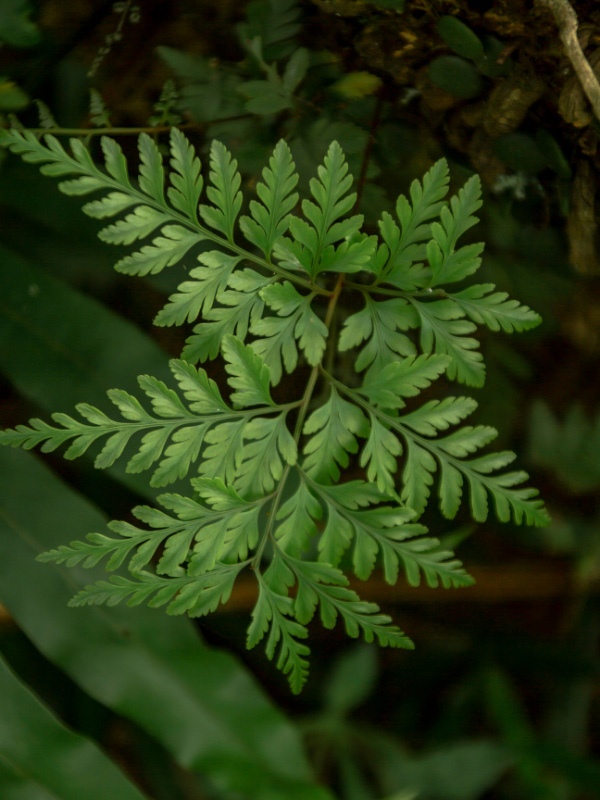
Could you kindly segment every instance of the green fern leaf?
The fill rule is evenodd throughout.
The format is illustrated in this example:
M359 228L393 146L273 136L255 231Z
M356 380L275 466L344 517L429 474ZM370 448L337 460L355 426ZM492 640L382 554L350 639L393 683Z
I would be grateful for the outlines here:
M506 292L497 292L490 294L495 288L494 284L481 284L468 287L460 292L450 295L451 299L458 304L464 313L477 324L484 324L493 331L503 330L507 333L532 329L541 323L541 317L535 312L513 299L509 299Z
M144 276L151 274L156 274L165 268L178 264L191 248L206 238L202 233L192 233L179 225L165 225L161 230L161 235L155 238L152 244L142 246L140 250L119 260L114 266L115 270L124 274Z
M477 270L480 265L479 255L483 249L483 244L475 244L456 249L457 240L478 221L474 214L481 206L481 183L479 177L475 175L470 178L454 197L450 198L450 208L443 206L440 212L440 222L433 222L431 226L432 238L427 246L427 255L432 275L431 285L460 281Z
M206 615L215 611L220 604L225 605L230 598L235 581L243 565L218 565L218 569L201 576L182 587L172 602L168 605L166 610L168 614L175 615L186 614L192 618Z
M162 156L157 146L154 141L148 134L142 133L139 138L138 145L140 159L139 182L140 189L146 194L158 201L161 205L165 205L164 188L165 179L163 165Z
M314 311L311 304L314 295L302 296L290 282L286 281L281 284L272 284L261 290L260 295L270 308L278 313L279 317L263 317L252 324L251 332L260 338L253 342L252 346L270 368L274 385L280 381L284 367L289 374L296 368L298 361L298 352L296 338L310 365L319 364L327 343L328 329Z
M400 629L391 624L391 617L379 613L379 607L375 604L362 601L353 590L346 588L348 581L341 571L327 564L301 561L285 555L286 561L298 580L298 589L295 601L295 613L300 622L306 624L312 619L318 603L322 622L325 628L333 629L339 615L344 621L347 634L355 639L362 630L365 640L371 643L376 637L381 645L413 649L413 643Z
M243 458L243 440L249 414L271 413L278 410L269 394L268 370L250 348L232 337L223 344L231 360L228 364L233 388L238 390L231 395L234 402L264 405L251 412L231 409L223 400L216 385L201 369L197 370L186 362L174 360L170 362L172 371L191 406L186 406L175 391L150 376L140 376L139 385L151 402L154 415L148 413L135 397L121 390L109 390L108 395L127 422L115 421L99 409L84 403L76 405L76 410L89 424L84 423L66 414L54 413L52 419L60 428L33 418L29 426L19 425L13 430L0 431L0 444L29 449L40 445L43 452L50 452L68 442L65 459L79 458L100 438L109 437L94 462L97 468L108 468L119 458L134 435L143 434L139 450L128 460L127 471L134 473L148 469L159 462L150 482L154 486L163 486L185 476L206 445L202 470L214 469L214 475L232 479ZM289 443L283 449L289 455Z
M218 477L229 482L233 481L241 465L244 455L244 433L247 421L241 417L217 425L207 432L205 437L206 447L203 452L203 457L199 469L200 473L208 477Z
M109 194L98 200L91 201L85 204L81 209L89 216L98 219L103 219L114 216L119 214L136 203L136 198L132 195L121 192L110 192Z
M402 408L406 405L402 397L415 397L421 390L430 386L432 381L436 379L445 372L451 362L450 358L446 356L424 354L417 357L410 356L402 360L390 363L379 372L367 374L360 390L361 394L365 396L374 404L383 408L396 409Z
M237 471L235 485L244 496L251 497L272 492L276 484L281 480L285 464L292 466L297 462L297 445L286 424L286 413L270 418L256 417L246 424L243 434L246 442L243 454L243 460Z
M430 405L423 420L428 436L415 433L413 426L419 427L419 417L408 413L406 425L402 416L393 416L359 397L363 390L352 390L328 375L333 387L341 390L357 404L379 419L385 429L391 429L403 441L405 461L403 475L402 501L419 514L425 509L439 462L443 470L440 503L442 513L453 517L459 506L462 494L463 476L467 478L471 494L471 506L474 518L478 521L485 521L488 513L487 497L489 493L494 499L499 518L505 522L510 518L511 510L516 523L526 519L528 524L545 525L549 518L535 489L513 487L527 478L527 474L522 472L491 476L490 473L505 466L515 454L492 454L469 460L464 458L490 442L498 433L488 426L465 427L443 438L428 438L447 427L455 417L462 418L466 413L465 404L454 399L441 409ZM373 437L378 435L379 431L367 441L367 451L361 457L364 464L372 462L375 443ZM385 456L384 464L372 464L371 469L381 481L385 482ZM448 418L444 419L444 411L448 411Z
M215 610L220 603L226 603L230 596L234 581L239 573L240 565L221 566L220 570L195 578L162 578L151 573L141 572L133 580L119 576L111 576L110 581L100 581L87 586L71 599L69 605L77 607L104 604L114 606L126 599L129 606L136 606L146 602L154 608L167 604L167 613L174 615L186 613L190 616L201 616Z
M402 228L402 238L399 244L402 250L416 243L430 238L430 228L426 223L438 216L444 206L443 200L447 193L449 181L448 166L445 159L439 159L424 176L421 182L417 180L413 181L410 188L410 203L403 194L399 196L396 206L396 212Z
M149 206L138 205L131 214L111 225L101 230L98 235L102 241L112 244L130 244L139 239L143 239L150 235L160 226L168 222L169 216Z
M359 408L343 399L332 385L329 401L309 415L302 432L307 435L312 435L304 447L305 458L303 467L309 475L317 481L329 482L340 480L340 467L345 468L349 465L349 454L356 454L359 448L356 436L366 436L368 431L368 422Z
M233 560L237 561L246 559L249 551L256 546L259 536L259 516L262 509L257 505L239 513L233 514L229 513L228 517L219 519L210 525L205 525L196 537L196 542L193 548L188 571L190 575L201 575L211 571L218 567L218 559Z
M262 172L264 183L257 183L257 193L261 202L250 201L251 218L243 215L240 219L240 227L246 239L261 250L267 259L269 259L274 245L287 231L289 224L289 215L298 202L298 194L293 191L297 184L298 178L289 148L283 139L277 144L267 167Z
M156 567L158 573L177 576L181 566L189 563L189 574L195 576L215 569L217 562L227 558L245 559L248 550L256 545L258 530L258 517L266 498L248 501L242 499L235 490L218 479L197 478L192 480L202 502L176 494L159 495L158 501L163 507L174 511L174 517L161 510L146 506L138 506L131 511L137 519L149 526L150 530L122 521L109 522L108 528L120 538L115 538L98 533L87 534L86 541L77 541L42 554L39 560L66 564L72 566L80 563L88 569L107 557L106 570L118 569L129 557L128 568L130 572L137 573L149 564L160 546L165 547Z
M115 140L104 135L101 139L101 145L105 161L104 165L107 172L119 185L131 189L131 185L128 172L127 162L120 146ZM77 140L72 140L72 147L74 147Z
M445 430L451 425L457 424L471 414L477 407L476 401L468 397L447 397L440 401L432 400L411 412L402 415L402 423L416 432L428 436L435 436L438 430Z
M424 448L412 439L407 439L405 450L405 464L402 476L403 486L401 496L402 501L409 507L420 513L426 508L430 494L430 488L433 483L433 475L437 468L436 461L430 451ZM443 501L442 506L444 510L448 511L448 505Z
M385 283L390 284L402 291L412 292L427 286L431 274L429 268L419 261L414 262L413 259L424 258L424 245L414 245L404 248L400 246L401 238L401 231L391 215L384 211L379 222L379 227L384 244L379 245L373 260L373 270L378 276L376 283Z
M369 480L375 483L380 491L390 496L395 496L395 477L397 470L397 458L402 454L403 449L397 437L390 429L385 427L374 414L370 414L370 431L368 439L361 452L360 465L367 468L367 476Z
M464 313L460 307L451 300L442 300L425 303L411 297L411 302L419 315L421 323L420 342L422 350L426 353L434 352L450 356L452 360L447 369L447 377L475 387L483 386L485 379L485 366L478 341L468 335L475 331L476 327L473 323L463 319Z
M234 226L242 204L242 196L239 190L241 180L237 167L237 163L223 145L217 141L213 141L210 153L210 164L211 168L210 177L212 184L207 190L207 194L214 206L201 205L200 210L203 220L209 225L225 235L228 241L233 242L234 236Z
M189 410L195 414L217 414L230 411L229 407L225 402L215 381L209 378L204 370L198 369L184 361L178 360L173 360L170 365L173 374L189 406Z
M47 105L42 101L37 98L34 102L37 108L40 127L47 129L58 128L59 126Z
M203 186L203 180L200 172L201 164L195 153L194 148L182 133L176 128L172 128L170 138L170 150L171 156L170 163L172 171L170 177L171 185L167 190L167 195L171 204L186 217L194 222L198 222L198 205Z
M186 281L179 285L177 293L170 296L169 301L165 307L159 311L154 320L154 324L161 326L182 325L188 322L192 322L212 309L217 298L226 290L231 274L240 261L240 257L229 256L218 251L211 251L199 254L198 259L204 266L194 268L189 272L192 280Z
M224 337L221 348L224 357L227 363L225 368L229 375L228 382L235 391L231 395L232 402L244 407L256 405L275 405L270 395L270 375L269 370L260 357L255 354L251 347L232 336L228 335Z
M103 605L114 606L126 599L128 605L135 606L145 602L156 592L154 606L162 604L161 601L168 602L181 587L187 583L189 579L162 579L150 573L141 572L135 579L126 578L122 576L111 576L108 581L100 581L86 586L69 601L69 606L78 607L90 605Z
M439 550L439 540L422 537L427 529L413 521L416 515L412 509L398 506L380 505L358 509L356 500L348 497L348 489L344 485L323 487L311 482L311 486L326 504L328 513L343 518L351 529L354 540L353 565L355 575L365 581L373 570L378 552L381 552L386 580L391 584L396 584L400 562L404 567L408 582L412 585L419 585L422 571L430 586L437 586L441 582L444 587L470 585L473 581L466 573L460 561L456 560L451 552ZM390 501L388 497L382 494L369 497L369 503ZM355 488L360 494L360 484Z
M365 294L365 308L349 317L345 322L339 338L339 351L345 351L358 346L364 341L368 340L357 357L354 368L360 372L370 365L372 370L377 373L390 363L399 360L399 357L408 357L416 354L415 344L402 332L418 326L419 318L413 306L402 298L377 302Z
M296 491L280 508L276 517L279 523L275 535L280 548L291 555L300 556L309 549L311 537L315 535L317 531L315 523L322 515L322 510L319 502L314 496L304 481L301 481Z
M204 315L208 322L201 322L193 328L194 332L187 340L181 356L190 363L217 358L220 351L221 343L225 336L235 334L239 340L245 340L249 330L261 316L264 308L264 302L258 293L245 286L248 291L227 290L218 296L222 307L211 309ZM268 284L270 280L255 273L254 285L259 289ZM240 277L239 273L234 273L229 280L230 284L235 276Z
M290 230L296 242L310 254L308 271L313 278L322 269L321 258L326 248L357 233L362 223L363 217L358 215L342 219L353 207L356 200L356 194L348 192L352 184L352 176L348 174L348 169L342 149L337 142L333 142L329 148L323 165L318 168L318 179L312 179L310 183L311 192L316 203L308 200L302 201L302 210L309 223L293 216L290 221ZM306 259L302 259L306 265Z
M421 243L431 238L431 227L428 223L438 216L444 205L443 201L447 193L449 180L447 162L443 158L432 166L421 182L415 179L410 188L410 201L403 195L399 196L396 206L396 213L401 227L399 228L388 213L384 212L379 227L385 244L378 255L378 274L388 282L403 290L410 291L425 286L429 272L423 272L421 265L414 265L415 261L422 259L424 255L424 247Z
M363 270L372 271L375 269L371 263L377 244L377 237L354 233L336 247L330 245L324 249L320 260L317 272L320 273L328 271L347 274L359 272Z
M308 676L308 662L306 658L310 651L308 647L297 640L307 638L308 632L304 626L292 619L294 612L294 604L290 598L271 589L269 583L272 572L273 561L264 576L257 574L259 585L259 598L252 614L252 622L248 630L247 648L251 649L269 632L266 649L267 657L272 660L279 644L278 668L288 675L292 691L296 694L300 692Z
M93 88L90 88L89 92L90 96L90 120L93 126L97 128L106 127L110 127L111 123L110 116L100 92ZM56 124L52 127L58 127Z

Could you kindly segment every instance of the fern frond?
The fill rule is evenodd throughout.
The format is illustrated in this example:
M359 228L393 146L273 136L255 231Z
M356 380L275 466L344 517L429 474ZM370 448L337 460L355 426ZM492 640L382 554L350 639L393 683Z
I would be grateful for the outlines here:
M76 541L39 555L38 561L64 563L68 566L80 564L85 568L91 568L107 557L106 570L111 571L117 569L128 559L129 572L137 573L149 564L160 547L164 548L156 567L158 574L177 576L182 566L189 564L190 575L198 575L214 569L216 563L228 558L243 559L255 544L258 532L257 517L268 498L244 501L231 486L227 486L219 479L195 478L192 483L198 494L198 500L175 494L158 495L157 501L161 506L174 512L174 517L161 510L146 506L135 507L131 513L150 528L146 530L127 522L111 521L107 527L120 538L116 538L98 533L87 534L86 541Z
M170 178L172 184L167 191L169 200L173 207L183 214L187 218L194 222L198 222L198 206L203 187L203 179L201 173L201 163L192 145L187 139L177 128L173 128L170 137L170 148L171 158L170 163L172 171Z
M303 480L299 485L294 493L279 509L276 518L279 523L275 529L275 537L280 548L284 551L292 555L300 556L310 548L311 539L317 532L315 521L322 517L322 509L320 504Z
M204 242L198 261L154 320L159 325L195 324L179 360L170 361L175 389L146 374L138 382L150 411L135 396L114 388L107 395L120 413L119 420L84 402L76 405L77 418L63 413L0 433L0 444L48 452L65 445L65 457L76 458L101 441L94 465L107 468L126 452L128 472L152 469L151 486L164 486L192 472L193 497L168 492L157 497L160 508L139 505L132 511L139 524L113 520L107 530L43 553L39 560L90 567L103 561L109 571L126 564L130 574L87 586L71 601L75 605L125 602L165 607L168 613L202 616L228 600L238 573L251 564L259 592L248 633L249 648L266 637L267 655L288 675L293 691L300 691L308 672L307 625L318 609L325 628L342 619L349 635L390 646L412 647L411 641L375 604L361 601L338 566L348 552L355 576L366 581L380 560L386 580L395 584L401 569L411 585L459 587L472 583L461 562L418 522L436 482L442 515L454 519L468 491L473 519L485 521L491 497L499 520L541 525L549 520L535 489L524 487L526 472L505 470L515 457L512 452L480 453L498 435L492 426L461 424L477 406L469 397L447 397L405 407L442 375L476 387L484 384L485 366L474 335L477 324L508 332L527 330L540 323L537 314L486 283L451 292L431 287L463 280L479 267L482 245L458 246L459 238L475 223L480 201L480 183L473 177L447 204L448 168L442 159L396 203L396 218L384 212L380 224L382 241L361 231L362 216L352 214L356 199L342 148L332 141L297 215L297 175L288 145L278 142L246 215L241 217L241 179L235 159L219 141L211 145L206 198L200 160L188 139L176 128L170 131L168 166L152 137L139 136L139 172L134 177L117 142L102 137L103 166L97 166L81 140L72 140L69 154L52 135L40 141L28 131L0 130L0 142L51 176L62 178L59 188L70 196L97 194L82 207L87 215L106 222L99 235L104 242L137 247L117 263L117 270L133 275L155 274L185 258L196 245ZM308 65L305 50L290 56L282 76L263 60L259 38L248 46L281 96L262 101L288 104ZM347 315L337 344L334 339L338 298L344 287L364 298L364 307ZM274 386L302 366L307 380L291 402L280 403ZM223 357L228 395L195 362ZM344 383L335 374L335 345L341 351L358 348L354 374L344 365ZM351 466L368 479L340 482L342 472Z
M186 323L195 321L200 315L206 316L220 296L226 291L231 275L242 258L227 255L218 251L210 251L199 255L198 260L203 266L193 268L189 273L192 280L186 281L179 285L177 292L169 297L169 302L159 311L154 320L154 324L161 326L182 325Z
M55 137L47 134L42 142L29 132L12 129L0 131L0 145L7 147L27 161L40 164L43 174L61 177L74 174L78 177L59 183L59 189L68 195L86 195L100 190L110 197L90 202L83 207L84 213L101 218L118 215L126 208L133 207L133 212L99 232L101 238L110 243L132 243L147 236L155 236L152 242L120 260L114 267L119 271L133 275L154 274L181 261L193 246L207 239L228 252L232 252L262 266L270 274L277 274L322 294L329 293L298 276L287 272L284 268L239 247L233 241L234 228L241 205L240 179L236 163L224 146L215 142L211 150L211 183L206 192L213 205L203 204L200 209L207 227L199 222L198 211L204 184L201 173L201 164L192 145L179 129L172 128L170 134L170 185L166 186L166 178L156 146L147 134L141 134L139 141L141 171L136 185L130 179L125 158L118 144L105 135L101 141L104 158L104 171L96 166L85 146L77 139L70 139L72 155L68 154ZM274 209L268 209L269 213L278 214Z
M261 317L265 304L259 294L251 289L247 291L228 289L218 296L221 307L209 309L204 316L207 321L199 323L194 327L192 335L188 337L181 356L190 363L203 362L217 357L220 351L221 342L226 335L235 335L242 341L246 339L249 330ZM269 279L256 274L255 285L261 288L269 283ZM276 376L276 366L272 362L270 366Z
M36 99L34 101L38 111L39 123L41 128L50 129L59 127L55 119L47 105L43 101Z
M401 361L393 361L380 371L366 375L362 386L358 391L369 399L371 403L382 408L393 409L402 408L406 405L403 398L416 396L421 390L430 386L432 381L436 379L445 372L451 363L451 359L447 356L441 355L428 355L424 354L417 357L411 356L405 358Z
M431 239L427 245L426 253L431 270L431 286L460 281L477 270L481 262L479 258L484 245L482 243L469 245L456 249L457 241L464 232L477 223L477 218L473 215L481 206L481 185L479 177L475 175L469 179L456 195L450 199L450 207L444 205L440 212L440 221L431 223Z

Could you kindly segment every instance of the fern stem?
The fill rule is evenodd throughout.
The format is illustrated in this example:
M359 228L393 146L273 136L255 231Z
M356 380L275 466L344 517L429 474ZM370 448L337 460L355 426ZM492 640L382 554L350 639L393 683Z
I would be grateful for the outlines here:
M314 366L309 378L304 396L303 396L294 432L294 439L298 445L304 422L320 370L321 370L321 364ZM335 309L344 283L345 275L341 272L338 276L337 282L330 299L324 322L325 326L329 329L334 316Z
M112 135L138 135L142 133L152 134L157 133L167 133L174 127L183 130L200 130L212 124L231 121L235 121L253 116L252 114L242 114L215 120L210 120L203 122L195 122L183 123L176 126L166 125L131 127L118 127L110 126L95 128L64 128L60 127L50 128L27 128L28 131L36 135L50 134L56 136L85 136Z
M285 469L276 492L271 509L268 523L252 563L252 568L257 569L260 564L261 557L267 542L271 537L274 524L282 494L292 467L288 464ZM308 409L321 368L319 364L314 366L310 374L300 405L293 436L295 441L298 445ZM345 275L340 273L330 299L325 317L324 324L329 328L334 315L335 309L344 283Z
M269 520L265 531L258 546L256 553L252 561L251 569L256 571L259 569L262 556L265 546L272 536L272 532L282 494L286 484L291 469L291 465L287 464L280 480L279 485L275 494L271 508L269 512Z
M388 289L380 287L378 284L361 284L348 281L346 285L347 288L362 292L374 293L408 299L415 297L427 297L446 298L450 296L443 289L425 289L413 292L408 292L396 289Z

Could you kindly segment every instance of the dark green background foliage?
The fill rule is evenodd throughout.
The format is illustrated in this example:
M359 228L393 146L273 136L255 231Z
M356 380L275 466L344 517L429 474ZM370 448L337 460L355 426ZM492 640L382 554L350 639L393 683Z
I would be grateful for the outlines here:
M101 535L80 552L60 548L119 518L111 535L139 529L162 492L171 514L175 497L191 491L178 462L156 461L152 483L133 447L116 457L127 436L103 449L77 429L71 456L0 449L0 709L0 796L9 800L105 798L347 798L351 800L473 800L488 798L582 800L600 795L598 676L599 475L597 270L593 237L596 121L571 85L553 20L538 11L532 26L519 0L480 13L460 3L265 0L217 4L194 0L110 3L0 1L0 111L3 127L35 131L24 152L64 182L78 177L59 149L53 157L36 138L49 129L66 148L69 128L83 164L87 153L119 183L120 151L100 142L103 132L119 143L143 195L162 208L163 189L155 164L179 159L168 200L183 218L195 215L195 191L204 175L200 224L213 238L168 231L157 248L157 221L139 217L140 229L107 220L99 243L95 219L135 208L58 194L55 181L4 150L0 150L0 361L3 429L79 407L91 427L116 414L105 393L137 424L138 374L157 418L172 419L161 383L191 391L218 404L213 378L228 402L290 416L322 351L322 322L336 278L327 270L370 259L376 234L392 245L398 220L405 228L411 207L395 201L429 170L431 185L443 185L447 159L454 206L464 265L484 257L475 277L467 267L457 285L431 279L454 263L444 252L444 228L435 231L424 269L412 257L396 273L411 276L411 285L386 284L409 299L401 316L391 298L350 287L379 279L352 268L328 339L341 342L322 365L340 384L318 384L308 419L303 479L293 485L327 560L360 577L343 590L377 602L385 619L396 618L417 646L413 652L347 642L341 623L330 632L310 623L311 675L298 700L259 650L244 651L244 633L257 598L255 578L239 576L228 604L198 622L140 606L68 606L69 599L93 580L105 582L102 599L117 598L102 566L65 568L107 547ZM217 354L222 336L219 298L232 270L231 301L262 275L278 230L265 231L266 163L288 183L277 213L301 212L295 196L319 202L311 182L329 149L322 185L343 185L342 150L355 183L338 196L344 215L363 214L362 232L317 263L292 244L275 252L283 280L263 285L251 332L271 375L236 339L224 339L225 360L206 362L207 377L168 358L202 361ZM498 427L497 450L514 450L544 499L553 521L543 528L513 524L546 520L528 497L485 510L475 494L461 501L446 472L438 510L438 475L427 505L427 458L416 481L387 425L406 418L427 438L422 408L431 416L439 403L457 421L467 414L482 447ZM402 520L414 543L440 541L375 563L372 548L345 555L314 508L316 487L338 480L371 481L363 502L389 493L396 462L404 473L396 488L421 514L418 523ZM271 491L291 450L281 436L271 472L230 473L245 498ZM334 411L364 453L318 451L323 420ZM222 439L215 438L212 458L194 483L199 498L238 503L213 480ZM281 544L289 566L296 564L290 498L284 495ZM214 256L234 236L264 254L255 262ZM163 551L137 550L133 558L150 570L170 559L178 582L177 546ZM584 48L591 59L597 39L593 9L579 3ZM182 585L166 591L176 613L194 608ZM398 560L410 582L462 586L451 591L395 582ZM304 259L308 274L293 288L293 258ZM299 216L290 229L291 240L311 242ZM215 608L230 586L219 586L199 613ZM172 126L182 129L204 165L200 174L191 151ZM335 493L330 486L319 497L329 515ZM483 207L478 208L476 171L483 177ZM408 382L394 358L407 358ZM291 318L296 335L285 338L283 328ZM197 552L204 571L212 555ZM288 579L281 569L271 589ZM53 550L51 564L35 559ZM435 350L429 361L410 357ZM138 238L141 257L127 245ZM481 223L463 225L476 211ZM452 550L476 580L471 583ZM113 567L127 554L116 549Z

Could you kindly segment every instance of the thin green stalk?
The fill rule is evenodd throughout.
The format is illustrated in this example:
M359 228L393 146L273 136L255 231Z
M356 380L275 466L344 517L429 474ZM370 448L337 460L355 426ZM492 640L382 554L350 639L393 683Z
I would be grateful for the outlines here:
M300 438L304 422L321 367L320 363L314 367L310 375L305 393L302 400L294 432L294 438L297 444ZM331 325L338 299L340 295L344 282L345 277L343 273L339 273L337 282L330 299L324 322L325 326L329 329Z
M383 288L376 284L360 284L352 282L347 282L346 287L357 291L373 293L408 299L415 297L428 297L445 298L449 296L443 289L425 289L412 292L408 292L396 289L389 289Z
M191 122L174 125L141 126L135 127L117 127L111 126L95 128L90 127L78 128L65 128L61 127L51 128L27 128L27 130L36 135L50 134L56 136L80 136L117 135L121 136L136 135L143 133L167 133L174 127L183 130L201 130L210 125L224 122L235 121L253 116L252 114L246 113L218 119L199 122Z
M269 522L260 542L255 556L252 563L252 568L257 569L260 564L261 557L267 542L271 537L281 497L292 466L287 464L282 476L269 513ZM298 445L309 406L321 368L320 365L315 365L312 370L307 383L304 395L300 403L298 416L293 434L296 445ZM324 323L329 329L335 310L344 282L345 274L339 274L337 282L330 299L326 313Z
M271 538L273 528L282 494L291 469L291 465L286 465L285 469L280 480L269 514L269 520L265 531L262 537L255 555L252 561L251 569L258 570L264 549L267 543Z

